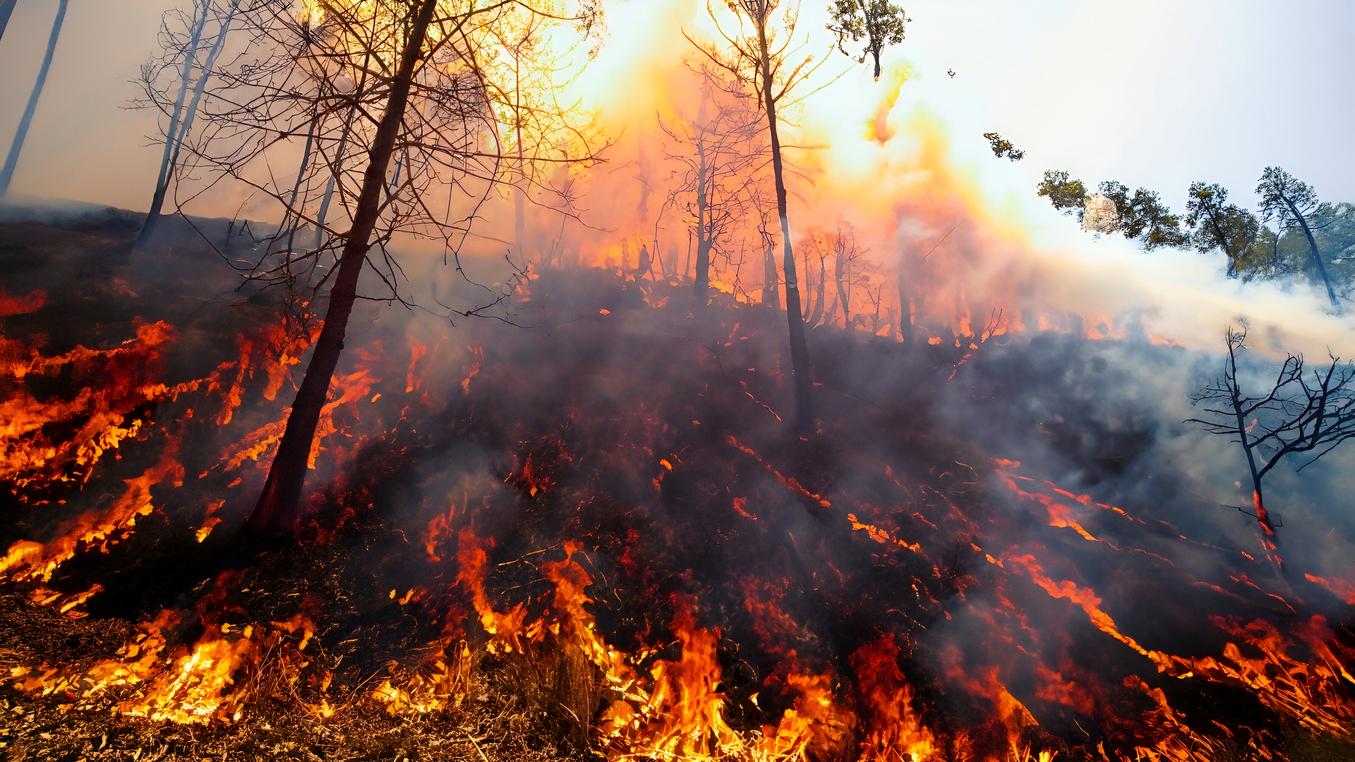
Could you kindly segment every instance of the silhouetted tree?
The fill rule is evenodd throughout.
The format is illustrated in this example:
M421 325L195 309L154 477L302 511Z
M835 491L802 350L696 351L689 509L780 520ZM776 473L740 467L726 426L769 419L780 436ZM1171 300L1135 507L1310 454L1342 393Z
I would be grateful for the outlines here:
M767 126L783 252L782 262L793 381L796 407L795 426L802 434L815 428L812 395L812 377L788 209L788 199L778 109L822 64L822 60L802 51L797 41L798 5L791 0L725 0L725 4L736 16L739 29L725 29L715 8L708 2L707 9L724 47L702 44L688 37L689 41L713 63L722 68L760 98Z
M291 220L313 222L311 189L327 185L313 179L335 177L347 224L314 250L281 252L282 262L260 259L246 273L254 280L312 291L311 298L323 304L324 321L303 376L258 504L248 520L249 531L260 536L288 535L294 530L315 434L342 351L361 276L368 271L388 290L384 299L407 302L402 286L407 279L388 247L401 236L438 240L459 265L459 250L484 201L509 178L501 172L502 144L498 142L504 85L487 61L501 57L493 30L508 8L533 10L524 2L454 4L439 0L335 0L318 4L299 17L293 0L251 0L240 3L236 19L240 44L230 46L231 54L199 78L211 77L199 112L200 131L178 140L188 157L183 175L202 179L209 186L232 179L281 206ZM288 138L307 133L316 147L348 142L347 159L302 162L302 178L278 177L271 171L275 152L289 157ZM483 288L484 303L460 310L448 309L448 316L480 314L503 301L513 288ZM552 160L558 164L592 160L591 146L560 143ZM216 15L224 16L237 0L214 0ZM566 17L539 11L558 22L589 22L588 16ZM402 166L397 176L391 171L398 154Z
M670 124L660 120L660 127L675 149L667 152L667 158L678 166L669 180L669 195L664 207L678 207L684 212L696 246L694 292L697 304L705 304L708 297L713 252L727 244L752 199L749 192L756 182L752 179L765 168L766 159L758 144L760 115L756 100L719 79L717 72L706 66L694 71L701 81L698 111L693 118L679 120Z
M1241 447L1246 459L1253 488L1253 514L1267 538L1275 537L1275 525L1264 501L1263 478L1283 460L1292 455L1308 455L1298 470L1308 467L1347 440L1355 437L1355 366L1330 355L1330 363L1309 370L1302 355L1289 355L1277 372L1269 391L1255 396L1244 391L1241 377L1246 371L1238 359L1246 349L1247 330L1245 324L1240 328L1228 327L1225 336L1227 355L1221 375L1192 396L1192 401L1201 412L1201 417L1188 419L1211 434L1227 436Z
M197 63L197 57L203 34L213 6L211 0L195 0L193 7L193 20L188 24L191 30L182 52L182 63L177 94L166 131L161 164L151 202L133 246L139 247L149 240L163 213L163 206L181 155L184 140L191 130L212 72L224 47L231 24L239 5L239 0L232 0L225 15L221 19L213 42L193 89L193 98L185 105L184 101ZM141 84L147 92L154 92L158 78L158 70L173 60L162 57L159 66L152 64L143 67ZM165 22L162 45L171 50L176 45L170 23ZM178 16L179 11L168 11L166 17ZM146 102L155 103L159 99L153 94Z
M850 332L853 328L851 309L853 288L861 284L861 267L868 251L861 247L857 240L855 228L849 223L839 222L836 229L830 238L834 263L834 279L837 299L836 306L841 309L845 328Z
M774 224L770 211L774 205L766 202L755 189L756 199L753 204L759 216L757 227L763 253L763 273L762 304L774 309L780 309L780 280L775 255L776 235L773 228Z
M829 29L838 35L838 47L845 54L859 62L864 62L868 56L873 61L873 78L878 81L882 73L881 56L885 47L901 43L905 37L907 19L903 9L889 0L833 0L830 10L831 18ZM857 56L846 49L847 40L858 44L864 42L864 50Z

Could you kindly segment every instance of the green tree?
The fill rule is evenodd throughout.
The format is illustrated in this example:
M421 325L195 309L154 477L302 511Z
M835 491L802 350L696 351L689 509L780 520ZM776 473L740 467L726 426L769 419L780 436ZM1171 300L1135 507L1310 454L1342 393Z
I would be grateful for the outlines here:
M873 62L873 79L878 80L882 74L881 55L885 47L901 43L905 37L906 25L909 20L900 6L888 0L833 0L830 10L832 20L828 28L838 35L838 47L845 54L863 64L868 56ZM864 48L859 55L853 54L846 47L848 41L855 44L864 43Z
M1261 226L1256 217L1244 209L1227 202L1228 191L1220 185L1195 182L1189 187L1185 223L1191 230L1191 243L1201 252L1216 250L1223 252L1227 259L1227 272L1230 277L1236 277L1239 263L1257 238Z
M1149 251L1164 247L1181 247L1188 243L1189 237L1181 228L1181 219L1164 204L1157 193L1141 187L1131 194L1127 186L1117 181L1104 181L1099 186L1098 193L1113 202L1115 217L1113 229L1123 234L1125 238L1138 241L1143 248ZM1048 170L1037 189L1037 195L1047 198L1053 206L1067 214L1075 215L1080 222L1084 221L1088 197L1085 184L1080 180L1072 179L1067 171Z
M1022 160L1025 154L1023 150L1017 148L1011 141L1004 138L997 132L987 132L982 135L989 143L991 149L996 157L1001 158L1008 158L1010 161L1015 162Z
M1345 202L1324 207L1321 226L1315 232L1319 245L1327 254L1328 271L1339 290L1343 291L1355 286L1355 204Z
M1137 188L1131 196L1126 185L1115 181L1105 181L1100 184L1099 193L1115 203L1118 228L1125 238L1138 241L1144 250L1151 251L1158 248L1184 246L1189 240L1186 233L1182 231L1180 217L1172 213L1156 192L1143 188Z
M1329 214L1331 207L1322 205L1312 187L1294 177L1282 168L1272 166L1265 168L1255 191L1260 198L1259 207L1262 219L1267 222L1275 221L1282 230L1300 230L1307 242L1312 265L1326 289L1330 301L1333 306L1340 305L1330 277L1320 252L1313 228L1312 219L1325 211Z
M1069 215L1075 214L1081 223L1086 201L1088 196L1085 185L1081 180L1071 179L1068 172L1060 170L1047 170L1041 183L1037 188L1037 196L1048 198L1053 207Z

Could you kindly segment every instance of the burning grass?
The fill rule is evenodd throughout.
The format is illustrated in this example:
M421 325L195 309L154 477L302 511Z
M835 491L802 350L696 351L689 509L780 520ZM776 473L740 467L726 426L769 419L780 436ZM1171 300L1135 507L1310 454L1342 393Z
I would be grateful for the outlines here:
M482 320L454 327L385 312L353 337L312 458L310 508L298 547L245 554L235 534L278 440L291 368L315 334L305 305L236 300L215 311L169 302L144 315L122 315L122 288L146 289L128 262L82 303L88 336L66 325L67 292L42 289L49 272L30 272L4 303L2 401L24 416L5 430L4 613L0 621L6 747L19 756L477 759L859 759L920 760L1343 758L1355 732L1355 645L1343 579L1315 568L1284 578L1224 533L1200 533L1186 499L1120 505L1117 477L1153 460L1153 438L1140 421L1079 439L1067 396L1057 425L1020 429L1021 412L1003 401L1013 354L1045 352L1072 366L1099 352L1080 337L993 341L980 349L864 338L825 328L813 336L823 431L805 441L788 436L779 316L751 306L694 307L675 286L623 273L568 269L540 273L516 301L518 327ZM957 402L1025 440L955 426ZM1027 391L1052 406L1063 388ZM1050 461L1075 481L1047 478ZM1141 347L1147 359L1180 349Z

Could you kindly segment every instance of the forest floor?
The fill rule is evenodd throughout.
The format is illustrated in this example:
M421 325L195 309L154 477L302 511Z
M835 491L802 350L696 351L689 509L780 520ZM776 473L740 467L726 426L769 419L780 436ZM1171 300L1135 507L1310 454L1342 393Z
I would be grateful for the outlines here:
M1049 336L978 368L966 346L908 346L829 328L811 333L822 432L803 441L785 435L784 315L718 298L707 309L692 308L685 288L623 272L573 269L541 272L512 320L414 321L396 307L361 306L343 366L363 405L341 421L308 485L317 488L299 547L243 553L232 530L248 510L267 462L216 466L249 428L276 419L289 397L246 399L230 425L213 426L205 402L170 401L136 412L149 432L100 465L89 486L30 498L0 490L0 545L50 536L72 505L92 504L155 459L161 433L181 430L186 487L157 489L157 509L117 544L73 558L46 584L0 582L0 757L29 760L564 760L611 756L594 734L608 701L601 676L568 647L489 651L461 574L468 536L488 550L490 596L544 618L546 566L572 560L571 543L582 545L597 629L646 669L657 659L676 660L676 616L693 602L712 623L725 720L738 731L760 732L786 707L773 689L789 656L842 676L886 634L907 646L896 689L911 681L923 713L953 752L968 725L976 742L1010 743L990 704L961 699L934 667L964 647L979 664L1007 665L1021 637L1022 652L1094 676L1105 737L1138 744L1139 727L1120 711L1154 712L1127 677L1141 674L1202 728L1243 717L1280 759L1355 760L1355 746L1269 712L1244 691L1166 678L1090 624L1087 616L984 554L1052 561L1113 581L1118 613L1152 612L1135 623L1149 637L1201 653L1217 653L1223 642L1199 624L1199 612L1234 610L1292 625L1302 617L1247 589L1185 584L1164 555L1198 552L1164 522L1089 518L1085 537L1048 516L1038 499L1012 498L1003 479L1040 493L1042 481L1011 472L1010 449L1051 454L1076 489L1131 483L1167 496L1184 494L1172 473L1153 462L1155 426L1139 399L1104 400L1104 361L1082 362L1083 339ZM45 223L0 215L0 282L10 298L41 289L47 307L3 319L1 338L34 344L48 357L77 346L118 347L150 320L171 323L179 337L157 368L170 381L202 377L235 357L237 335L279 320L278 296L237 292L238 277L185 229L150 255L127 253L136 218L111 211L88 210ZM251 692L238 718L176 724L143 717L136 688L87 694L78 679L52 678L46 691L17 687L42 673L81 675L121 658L158 611L196 612L166 635L192 644L215 606L233 623L275 623L303 614L314 628L297 656L280 647L234 677ZM1025 742L1069 760L1090 758L1086 714L1039 701L1029 683L1022 696L1050 720L1017 728ZM457 687L434 711L404 711L371 698L383 679L414 676L430 664ZM102 591L70 615L32 601L38 590L79 592L97 581ZM851 760L860 728L844 726L818 759ZM33 386L51 400L72 394L73 371ZM195 540L205 505L220 499L221 529ZM1212 747L1214 759L1251 758L1240 740ZM1179 349L1137 348L1152 362L1181 363ZM844 704L867 704L848 677L837 680ZM1180 508L1144 498L1143 503L1167 516ZM953 634L925 644L930 627Z

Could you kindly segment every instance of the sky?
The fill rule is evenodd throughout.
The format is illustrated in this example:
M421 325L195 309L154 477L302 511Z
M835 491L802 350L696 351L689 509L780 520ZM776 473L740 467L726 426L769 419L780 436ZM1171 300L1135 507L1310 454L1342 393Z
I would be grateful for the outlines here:
M993 192L1026 192L1044 168L1057 167L1089 180L1114 177L1131 186L1152 186L1176 202L1193 179L1217 180L1248 200L1262 166L1279 163L1312 184L1325 197L1355 199L1355 162L1345 150L1355 123L1355 96L1350 95L1349 72L1355 71L1355 47L1348 40L1355 23L1355 4L1344 0L1146 0L1132 4L1099 0L920 0L905 5L912 20L906 43L889 54L914 72L904 96L958 130L997 129L1027 151L1027 160L1012 168L993 166L986 181ZM174 4L165 0L72 0L58 53L15 183L15 192L145 208L158 157L150 114L125 109L137 92L132 80L154 46L160 12ZM57 0L20 0L0 51L0 141L11 136L40 59ZM624 46L630 24L658 24L649 9L663 0L611 0L612 42ZM985 148L978 136L958 151L980 159ZM804 24L814 24L823 11L807 0ZM860 84L837 82L850 92Z

